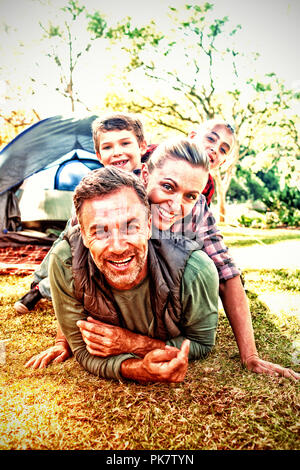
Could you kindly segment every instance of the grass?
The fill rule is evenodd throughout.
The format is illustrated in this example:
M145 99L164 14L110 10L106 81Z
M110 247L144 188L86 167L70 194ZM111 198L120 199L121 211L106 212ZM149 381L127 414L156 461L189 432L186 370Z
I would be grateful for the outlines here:
M295 240L300 240L300 230L296 229L264 229L242 228L241 227L225 225L222 228L222 224L218 224L220 227L225 240L228 247L239 247L250 246L258 244L262 244L267 245L274 244L282 241Z
M52 345L55 336L56 324L51 303L47 301L41 302L36 311L25 315L17 315L13 309L13 304L30 285L30 276L1 276L0 295L0 339L9 338L6 348L6 363L0 366L0 450L7 450L125 450L299 450L299 385L293 381L254 374L242 368L233 334L221 309L216 346L207 360L190 363L186 379L182 384L154 384L142 385L131 382L117 382L95 377L83 370L72 358L62 364L52 365L44 370L25 369L24 364L33 354ZM261 301L261 295L267 292L276 294L283 293L300 297L300 271L278 270L249 270L244 272L258 349L263 358L299 371L299 363L292 348L299 333L299 321L294 314L283 317L280 312L270 310L266 303Z

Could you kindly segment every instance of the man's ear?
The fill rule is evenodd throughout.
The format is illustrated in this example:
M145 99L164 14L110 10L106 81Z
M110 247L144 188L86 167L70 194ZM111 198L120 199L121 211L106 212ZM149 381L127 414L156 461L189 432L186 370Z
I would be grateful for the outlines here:
M146 188L148 183L149 177L149 172L147 163L142 163L140 178L141 178L143 183Z
M146 152L148 148L148 146L145 140L143 140L139 145L141 152L141 156L143 156Z
M90 248L88 246L87 238L84 231L83 227L80 224L80 230L83 243L86 248Z

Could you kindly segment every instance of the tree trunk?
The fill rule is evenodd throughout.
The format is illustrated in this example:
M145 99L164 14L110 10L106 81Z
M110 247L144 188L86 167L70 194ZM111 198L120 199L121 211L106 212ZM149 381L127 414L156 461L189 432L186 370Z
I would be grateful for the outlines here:
M226 162L223 167L228 166L222 176L220 167L212 173L213 177L216 185L217 190L218 204L219 222L226 223L226 195L229 188L230 184L232 178L235 173L236 166L238 161L240 157L239 148L239 144L237 141L236 144L234 154L230 162Z

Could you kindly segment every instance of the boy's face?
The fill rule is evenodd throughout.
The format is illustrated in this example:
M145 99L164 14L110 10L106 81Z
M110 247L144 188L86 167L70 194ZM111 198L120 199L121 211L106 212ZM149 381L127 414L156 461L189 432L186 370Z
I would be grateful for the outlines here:
M96 151L99 161L105 166L112 165L128 171L132 171L141 168L141 158L147 149L147 145L145 141L139 143L133 131L123 129L125 130L113 130L99 133L99 153Z
M194 133L189 136L194 139L197 143L197 139L208 155L210 160L210 169L212 170L217 168L222 165L225 161L227 156L230 152L234 144L234 139L232 134L226 126L221 124L218 124L213 127L207 129L202 133Z

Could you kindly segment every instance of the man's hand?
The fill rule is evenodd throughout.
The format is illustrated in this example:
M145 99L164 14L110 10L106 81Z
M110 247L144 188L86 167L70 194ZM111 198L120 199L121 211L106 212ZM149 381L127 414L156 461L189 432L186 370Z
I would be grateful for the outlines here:
M174 347L166 346L165 349L157 349L150 352L142 359L129 359L123 362L121 366L121 373L123 377L141 382L161 382L174 383L182 382L184 379L187 371L188 363L188 357L190 342L189 340L184 340L180 349L180 350Z
M288 378L292 379L296 381L300 379L300 374L290 369L285 368L279 365L260 359L257 354L251 356L244 362L244 366L249 370L256 373L260 374L264 374L272 376L276 376Z
M88 352L93 355L101 357L105 357L127 353L133 353L141 357L143 357L149 352L156 348L163 349L166 344L162 341L142 335L134 333L126 329L116 326L110 325L94 319L92 317L88 317L87 321L81 320L77 322L77 325L80 329L84 342L86 343Z
M72 354L67 342L60 342L32 357L25 365L26 368L31 367L34 369L40 368L41 369L47 367L51 362L55 363L59 363L64 361L69 358Z

